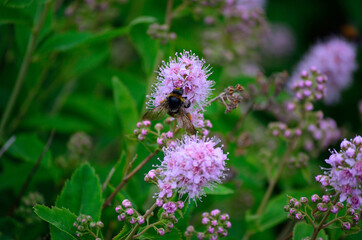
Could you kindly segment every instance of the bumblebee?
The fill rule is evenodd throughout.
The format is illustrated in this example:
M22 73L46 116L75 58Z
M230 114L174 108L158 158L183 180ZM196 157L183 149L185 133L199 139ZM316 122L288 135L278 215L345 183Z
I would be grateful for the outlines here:
M165 99L161 101L160 105L154 108L149 110L144 114L143 119L154 120L158 120L162 119L165 113L166 113L172 117L177 119L179 125L185 129L188 133L192 134L196 134L196 130L192 123L190 113L185 112L185 109L190 107L191 102L186 102L187 98L182 96L184 92L182 88L174 88L172 92Z

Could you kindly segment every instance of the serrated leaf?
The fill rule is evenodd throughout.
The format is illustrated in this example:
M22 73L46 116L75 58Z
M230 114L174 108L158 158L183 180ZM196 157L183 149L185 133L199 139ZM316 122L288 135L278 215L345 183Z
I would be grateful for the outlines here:
M76 220L77 216L73 213L71 212L67 209L55 207L49 208L43 205L36 205L34 208L35 212L40 218L49 223L61 232L61 237L65 237L66 235L66 239L77 239L75 234L76 230L73 226L73 224ZM55 232L55 236L53 232L52 237L52 239L59 239L59 237Z
M234 192L234 190L227 187L223 185L218 185L216 186L212 189L206 188L204 189L206 194L209 195L226 195L233 194Z
M87 163L78 168L69 181L67 181L61 193L56 202L56 207L63 207L68 209L72 212L78 215L81 214L90 215L94 220L99 221L101 213L101 209L103 202L100 181L93 168Z
M129 224L125 223L120 232L113 238L111 239L116 240L122 240L126 238L132 229Z
M312 226L304 222L300 222L296 224L293 231L293 240L302 240L307 237L311 237L313 233L314 230ZM317 238L321 238L324 240L328 240L328 237L324 231L325 230L321 230L318 234Z
M130 93L128 89L117 77L113 77L112 79L114 100L117 112L118 112L123 128L123 132L126 134L132 132L138 120L138 115L137 108L135 102Z
M15 141L10 147L7 152L7 153L16 158L18 158L28 162L32 162L34 163L36 162L43 151L45 144L40 141L38 137L34 134L18 134L20 135L16 135L16 139ZM48 149L41 161L41 165L45 167L49 167L51 162L51 154L49 149Z

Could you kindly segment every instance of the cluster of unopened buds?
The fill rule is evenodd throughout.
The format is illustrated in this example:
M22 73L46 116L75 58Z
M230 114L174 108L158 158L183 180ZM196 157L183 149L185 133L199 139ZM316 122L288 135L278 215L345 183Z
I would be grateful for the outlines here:
M313 111L313 101L320 100L324 97L326 89L325 85L327 80L327 77L319 72L315 67L311 67L309 73L305 70L302 71L300 76L301 78L300 80L293 83L292 85L292 89L295 93L296 100L304 104L305 111ZM290 110L293 110L293 106L290 104Z
M273 136L278 137L282 137L288 139L293 138L291 137L299 136L302 134L302 130L298 128L293 129L289 128L288 127L285 123L278 122L274 122L269 124L269 128Z
M217 98L219 98L226 108L225 113L228 113L237 108L243 99L245 97L241 94L244 90L244 86L243 88L240 84L236 84L234 89L234 87L232 86L227 87Z
M316 147L315 144L321 149L325 149L326 148L331 144L335 143L339 138L340 140L341 132L338 128L336 123L333 119L329 118L323 118L323 114L320 110L315 113L315 117L313 121L307 126L307 130L311 135L312 139L308 140L305 141L305 146L306 150L310 151Z
M317 226L318 223L316 221L317 217L322 214L333 214L336 215L327 222L326 222L321 225L321 229L333 224L337 224L344 230L349 230L352 228L357 228L357 224L359 220L360 216L360 212L354 209L348 204L345 206L342 202L337 202L339 196L326 195L320 196L317 194L311 195L310 202L307 197L301 197L299 200L288 195L288 204L284 206L284 211L289 213L287 217L291 219L300 220L305 219L308 223L312 222L313 225ZM336 199L332 200L334 196Z
M77 230L76 232L76 236L80 238L81 237L89 234L97 240L101 240L100 236L99 238L98 236L100 232L100 229L104 227L104 224L100 221L93 221L92 217L88 215L80 214L82 215L79 215L73 225Z
M19 217L23 218L26 223L30 224L34 222L41 220L34 214L33 207L38 204L44 204L44 196L37 192L30 192L30 193L22 198L20 206L16 209L16 213Z
M228 233L227 229L231 228L231 224L229 220L230 218L228 214L221 214L220 210L216 209L209 212L211 213L205 212L202 214L202 218L203 216L201 223L205 226L205 230L201 232L196 231L194 227L192 225L188 226L185 232L186 239L191 239L194 234L199 239L209 239L214 240L225 237L229 234Z
M154 39L160 39L163 45L164 44L167 42L167 41L176 39L177 35L173 32L169 32L169 28L167 25L163 24L154 23L150 25L147 31L147 34L151 36Z
M127 199L123 200L122 205L116 206L115 210L118 214L118 221L126 221L133 225L134 224L142 225L146 224L153 227L160 236L162 236L167 232L171 232L175 224L179 221L175 215L176 211L181 210L184 206L184 201L179 201L175 202L171 201L164 202L164 200L160 198L156 200L156 205L161 208L162 208L162 212L159 216L159 221L149 225L149 218L154 214L147 214L146 218L138 213L132 206L131 202Z
M308 165L309 160L309 156L307 154L300 152L297 156L293 157L290 158L288 163L290 167L300 168L307 167Z
M326 169L324 175L320 175L316 176L316 180L321 183L323 187L331 186L338 192L340 193L340 201L343 202L347 199L347 203L351 205L351 207L357 210L362 209L362 199L361 195L362 191L361 187L362 185L362 136L357 136L349 141L345 139L340 143L341 152L334 150L329 158L324 161L331 166L331 169Z
M169 131L161 133L161 132L164 128L163 124L159 123L155 124L154 128L156 132L151 130L151 123L149 120L145 120L137 123L137 127L134 131L134 133L138 140L141 141L145 140L146 136L150 134L157 136L157 144L160 146L166 145L167 141L173 139L174 135L173 131ZM170 121L168 120L168 118L166 122Z
M145 219L139 214L137 212L132 206L131 202L127 199L125 199L122 201L122 205L118 205L115 209L115 211L119 214L117 218L118 218L119 221L127 221L131 224L133 224L137 223L141 225L145 223Z

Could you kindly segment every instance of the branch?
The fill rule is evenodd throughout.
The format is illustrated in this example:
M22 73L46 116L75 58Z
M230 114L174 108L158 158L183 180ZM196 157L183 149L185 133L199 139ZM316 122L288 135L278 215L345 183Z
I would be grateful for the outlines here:
M41 153L36 162L30 173L27 178L22 187L15 201L13 206L8 215L11 216L13 215L15 210L19 203L22 197L29 185L32 178L40 165L41 161L48 150L52 142L55 132L54 128L51 132L47 142L43 149L42 153Z
M107 199L104 203L102 207L103 209L111 205L111 203L113 199L116 195L123 187L129 180L132 177L151 159L161 150L158 149L154 152L149 154L134 170L123 178L122 182L121 182Z

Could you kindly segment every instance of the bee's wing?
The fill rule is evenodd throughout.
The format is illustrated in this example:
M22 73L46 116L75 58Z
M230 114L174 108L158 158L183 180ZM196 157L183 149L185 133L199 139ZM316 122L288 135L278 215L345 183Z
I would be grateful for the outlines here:
M158 120L162 119L166 112L167 103L166 101L162 101L161 104L153 109L148 110L143 116L142 119L145 120Z
M182 127L189 133L193 135L197 134L196 133L195 127L193 125L190 116L190 114L186 112L183 108L180 108L179 115L180 113L180 117L178 119L178 124Z

